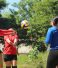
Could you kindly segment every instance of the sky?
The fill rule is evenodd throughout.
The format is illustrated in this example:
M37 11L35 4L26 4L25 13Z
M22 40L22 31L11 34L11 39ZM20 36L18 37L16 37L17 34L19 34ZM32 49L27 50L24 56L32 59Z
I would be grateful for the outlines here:
M14 3L17 3L21 0L6 0L6 3L10 4L7 6L9 7L7 7L3 10L1 11L2 15L4 12L9 12L9 9L13 9L17 11L19 9L12 6L10 6Z
M6 3L9 3L8 8L14 9L13 8L16 10L18 8L14 8L12 5L11 7L11 4L16 3L17 3L21 0L6 0Z
M12 4L16 2L17 3L21 0L6 0L6 2Z

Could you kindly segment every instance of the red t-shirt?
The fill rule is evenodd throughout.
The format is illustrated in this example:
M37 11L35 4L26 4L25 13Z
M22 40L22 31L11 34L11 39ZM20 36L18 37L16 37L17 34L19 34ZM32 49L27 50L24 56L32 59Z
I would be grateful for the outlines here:
M7 35L3 37L5 38L4 39L5 43L3 53L6 54L10 54L14 55L18 53L17 52L16 46L13 45L8 43L6 40L7 39L8 39L12 42L14 42L14 39L17 39L18 41L18 36L16 35Z

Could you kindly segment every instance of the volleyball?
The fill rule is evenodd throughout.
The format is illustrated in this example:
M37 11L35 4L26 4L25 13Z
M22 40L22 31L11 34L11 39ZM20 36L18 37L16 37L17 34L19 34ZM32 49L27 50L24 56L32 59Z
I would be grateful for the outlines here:
M26 28L27 27L28 29L29 23L27 20L23 20L21 23L21 28Z

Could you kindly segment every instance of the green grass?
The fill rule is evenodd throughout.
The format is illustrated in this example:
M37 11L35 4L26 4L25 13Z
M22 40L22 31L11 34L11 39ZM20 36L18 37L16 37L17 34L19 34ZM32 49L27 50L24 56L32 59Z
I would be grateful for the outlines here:
M46 52L44 53L39 53L38 55L38 59L35 59L32 61L29 59L27 54L22 54L18 55L18 60L17 64L18 68L46 68L46 62L48 53ZM4 63L4 68L5 68L5 64Z
M36 68L36 64L29 60L28 55L24 54L22 54L18 56L18 68Z

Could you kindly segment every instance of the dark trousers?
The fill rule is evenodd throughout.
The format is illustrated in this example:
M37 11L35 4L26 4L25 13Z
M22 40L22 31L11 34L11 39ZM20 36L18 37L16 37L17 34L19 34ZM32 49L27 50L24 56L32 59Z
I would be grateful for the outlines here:
M45 68L56 68L56 67L58 64L58 50L51 50L49 53L47 61L47 67Z

